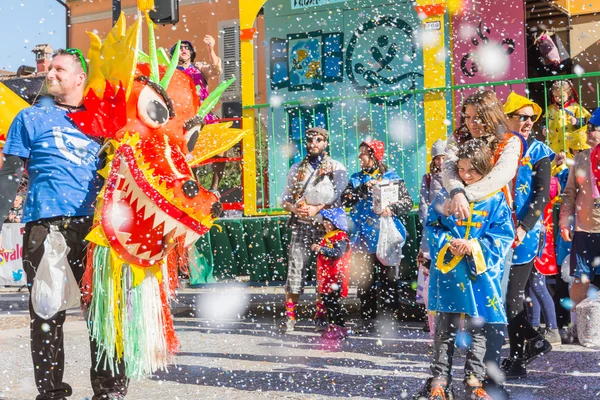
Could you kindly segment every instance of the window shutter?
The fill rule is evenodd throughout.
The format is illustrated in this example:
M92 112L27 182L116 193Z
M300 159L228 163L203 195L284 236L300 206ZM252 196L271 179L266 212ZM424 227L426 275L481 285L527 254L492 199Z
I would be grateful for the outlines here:
M239 26L237 21L227 21L221 27L221 44L222 54L221 54L223 70L222 79L227 80L235 75L236 81L223 93L223 97L229 99L229 100L241 97L241 61L239 31Z

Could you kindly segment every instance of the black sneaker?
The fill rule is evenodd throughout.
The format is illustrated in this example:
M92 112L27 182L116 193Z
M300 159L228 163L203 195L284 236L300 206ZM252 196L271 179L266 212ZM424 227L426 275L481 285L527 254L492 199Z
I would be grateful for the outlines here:
M322 332L327 330L329 324L325 316L324 315L320 315L320 316L314 318L315 330L317 332Z
M430 332L430 328L428 320L427 322L426 320L422 329L423 332L428 333Z
M527 374L527 371L524 364L523 359L508 358L502 361L501 368L505 375L505 380L513 380L518 379L525 378Z
M356 325L356 326L353 331L357 334L360 335L365 335L370 333L374 333L376 332L376 328L374 322L371 320L360 320Z
M536 359L546 354L552 350L552 346L549 341L545 339L542 335L538 335L538 336L532 339L528 340L526 344L523 356L523 365L526 366Z
M435 397L431 397L431 385L433 378L431 377L426 380L424 387L417 393L413 396L413 400L431 400L432 398L436 400ZM444 390L444 394L445 398L438 396L442 399L447 400L454 400L454 396L452 386L452 382L450 381Z

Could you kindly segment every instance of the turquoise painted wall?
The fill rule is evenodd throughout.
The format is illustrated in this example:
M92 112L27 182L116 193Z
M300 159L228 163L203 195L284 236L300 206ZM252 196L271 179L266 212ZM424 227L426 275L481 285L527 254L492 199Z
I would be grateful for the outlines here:
M414 201L418 200L420 177L426 172L425 143L422 102L422 94L411 96L373 97L322 102L318 99L373 94L423 88L423 67L420 33L421 23L411 2L351 1L296 9L292 9L293 2L303 1L313 3L319 0L270 0L265 5L265 45L267 50L268 99L273 107L264 117L268 120L270 200L271 204L278 204L290 165L304 157L303 133L307 126L319 125L330 130L330 155L347 166L349 173L358 171L358 146L363 139L372 138L384 141L387 145L386 163L404 178ZM281 104L295 101L302 103L298 106Z

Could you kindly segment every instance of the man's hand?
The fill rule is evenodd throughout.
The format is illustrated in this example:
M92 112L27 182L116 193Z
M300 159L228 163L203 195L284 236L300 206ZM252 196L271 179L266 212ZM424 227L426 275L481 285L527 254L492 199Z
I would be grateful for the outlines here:
M311 249L313 251L318 253L322 247L317 244L312 244Z
M450 205L450 212L459 220L469 219L470 214L469 202L466 197L463 193L456 193L452 199Z
M323 207L323 205L319 205L315 206L311 205L307 205L306 207L308 211L308 216L312 217L319 213Z
M210 35L206 35L203 40L203 41L207 46L209 50L209 51L214 49L215 43L216 43L214 38Z
M571 229L567 228L562 228L560 232L562 238L567 242L571 242L573 238L573 233Z
M464 239L453 239L450 243L450 250L453 255L471 255L472 251L472 246L470 242L468 240Z
M313 206L315 205L307 205L306 203L302 202L295 206L295 211L292 211L295 213L300 217L306 218L315 216L323 207L323 205Z

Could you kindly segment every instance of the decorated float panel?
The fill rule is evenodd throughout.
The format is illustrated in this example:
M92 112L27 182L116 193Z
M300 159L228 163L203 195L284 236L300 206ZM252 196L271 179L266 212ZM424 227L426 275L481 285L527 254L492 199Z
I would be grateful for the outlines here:
M527 79L525 24L525 15L524 4L522 0L508 0L500 2L493 0L472 0L466 3L462 11L453 17L452 22L453 52L452 57L454 71L453 76L455 85L485 84L491 82ZM525 84L493 87L501 100L505 101L511 90L516 91L520 94L526 95ZM474 92L477 88L460 89L455 97L456 111L460 111L460 105L464 97Z
M427 169L423 95L404 91L424 88L422 23L411 1L392 2L315 2L295 0L269 0L265 6L265 44L268 48L267 54L268 98L272 107L266 123L269 134L269 158L270 204L276 204L285 185L288 168L305 156L304 131L309 126L322 126L330 131L329 151L333 158L345 164L350 172L359 170L357 157L359 144L369 137L386 142L386 163L404 178L413 198L418 198L418 188L421 176ZM439 23L434 29L444 30L446 25Z

